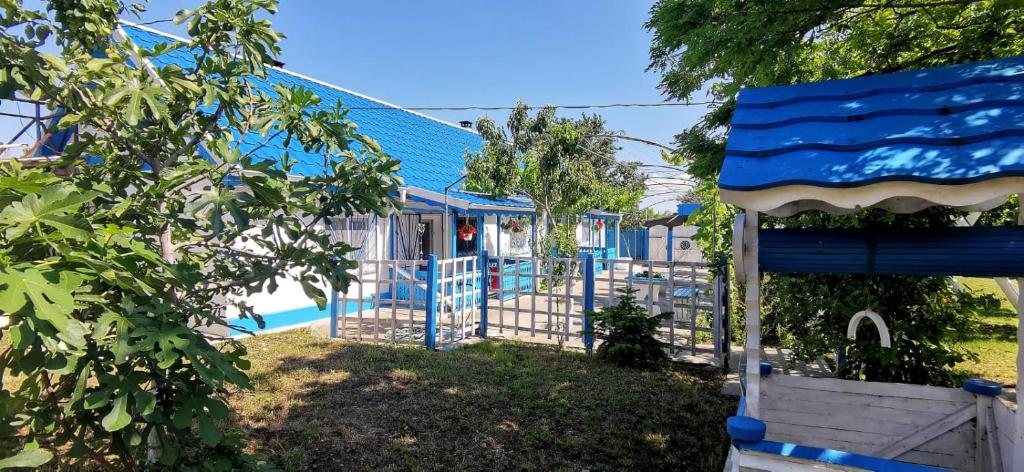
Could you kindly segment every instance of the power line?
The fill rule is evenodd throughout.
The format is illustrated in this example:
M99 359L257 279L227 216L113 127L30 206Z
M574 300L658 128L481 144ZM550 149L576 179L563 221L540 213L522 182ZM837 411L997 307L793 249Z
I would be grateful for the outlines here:
M676 150L669 146L649 140L641 138L624 135L616 134L598 134L596 135L592 135L592 137L598 137L615 138L624 140L637 142L645 144L666 150L670 152L675 152Z
M625 103L591 104L551 105L546 105L538 108L549 107L559 109L595 109L618 108L641 108L662 107L695 106L718 104L723 103L718 101L692 101L688 102L668 102L646 103ZM421 111L468 111L472 110L485 111L497 111L516 110L516 106L441 106L419 107L404 107L398 108L386 106L346 107L350 110L398 110Z

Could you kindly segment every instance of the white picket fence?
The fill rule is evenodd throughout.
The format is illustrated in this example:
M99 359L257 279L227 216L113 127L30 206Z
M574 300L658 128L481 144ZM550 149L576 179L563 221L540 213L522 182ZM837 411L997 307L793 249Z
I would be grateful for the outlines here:
M637 261L596 258L516 257L486 258L472 256L445 260L361 260L352 272L357 281L346 293L337 295L331 325L331 336L352 340L400 343L419 343L436 348L477 336L496 336L590 348L594 347L594 342L587 334L587 310L597 310L618 303L623 290L633 290L638 301L651 314L671 312L657 334L671 356L703 354L722 366L729 351L725 302L728 298L720 278L707 264L675 261Z

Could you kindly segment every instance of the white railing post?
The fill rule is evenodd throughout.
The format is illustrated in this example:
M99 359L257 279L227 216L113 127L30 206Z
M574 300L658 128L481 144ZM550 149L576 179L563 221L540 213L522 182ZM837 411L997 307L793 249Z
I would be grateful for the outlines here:
M760 276L758 266L758 212L748 211L744 213L743 238L743 269L745 273L746 295L746 396L746 415L759 419L760 391L760 314L759 310L760 300Z

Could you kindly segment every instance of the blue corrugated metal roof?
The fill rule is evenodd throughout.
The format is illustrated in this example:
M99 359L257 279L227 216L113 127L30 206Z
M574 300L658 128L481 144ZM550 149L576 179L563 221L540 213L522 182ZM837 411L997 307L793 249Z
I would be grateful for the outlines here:
M882 182L915 182L946 185L957 185L1010 176L1024 176L1024 56L932 69L795 85L745 89L739 95L719 183L723 190L748 191L793 185L839 188L857 187Z
M329 107L338 100L351 109L347 117L357 125L359 132L377 140L385 152L401 161L399 173L406 185L440 193L449 185L459 179L465 171L464 158L465 151L480 151L484 140L475 132L416 113L277 68L270 68L266 80L254 76L250 81L265 93L274 95L273 85L302 86L310 90L322 99L322 107ZM277 159L282 151L287 150L299 163L293 172L302 175L322 174L321 158L306 152L294 142L286 147L282 139L277 139L264 149L256 151L254 155L270 159ZM136 45L148 49L159 43L174 41L174 37L136 26L123 25L125 32ZM194 63L194 56L187 51L177 50L151 59L155 66L160 67L172 64L190 68ZM524 207L520 198L494 199L479 195L460 192L460 197L479 204L515 207ZM250 135L241 143L243 153L255 148L266 138Z
M533 204L526 196L513 196L498 198L493 197L483 194L474 192L460 191L449 191L449 195L474 205L488 205L512 208L533 209Z

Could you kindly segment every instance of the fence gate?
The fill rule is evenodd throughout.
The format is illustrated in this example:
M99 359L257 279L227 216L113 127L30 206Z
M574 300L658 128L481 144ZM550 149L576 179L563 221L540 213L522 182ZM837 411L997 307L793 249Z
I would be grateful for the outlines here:
M481 263L478 257L472 256L437 261L437 281L436 326L434 330L435 348L463 340L478 334L477 324L481 299Z

